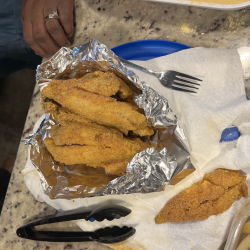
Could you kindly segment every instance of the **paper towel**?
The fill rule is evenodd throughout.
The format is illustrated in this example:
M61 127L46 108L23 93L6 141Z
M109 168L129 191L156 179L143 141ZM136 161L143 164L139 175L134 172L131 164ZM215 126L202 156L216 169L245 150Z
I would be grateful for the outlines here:
M37 174L29 160L24 170L25 180L28 187L38 200L43 201L60 211L72 210L81 207L89 207L94 208L104 203L118 204L126 206L132 209L132 213L128 216L119 220L98 222L76 221L83 230L94 230L105 226L118 225L128 225L136 228L136 234L123 243L112 245L113 249L125 249L130 246L134 249L160 250L164 249L183 250L216 250L225 241L233 216L246 199L244 198L238 201L227 211L217 216L212 216L204 221L181 223L167 223L155 226L154 218L167 201L184 189L202 178L205 172L209 172L219 167L234 169L241 169L249 175L250 157L248 153L250 146L250 102L246 98L241 64L237 50L226 50L197 48L183 51L174 54L144 62L135 62L143 66L158 71L167 69L182 72L203 79L199 93L194 95L170 90L160 85L158 80L154 77L133 69L141 79L168 99L171 106L177 116L181 126L185 131L190 147L192 161L197 170L175 186L169 186L162 192L147 194L119 195L71 200L50 200L43 192L42 187L38 184ZM241 137L236 141L228 143L219 143L222 131L230 125L237 125L242 133ZM249 186L249 177L246 182Z

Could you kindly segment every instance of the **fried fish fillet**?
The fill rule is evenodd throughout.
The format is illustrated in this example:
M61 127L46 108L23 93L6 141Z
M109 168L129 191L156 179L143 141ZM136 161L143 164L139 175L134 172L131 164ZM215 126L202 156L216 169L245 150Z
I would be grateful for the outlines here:
M104 96L109 97L118 94L122 99L126 99L127 98L132 97L132 92L124 81L116 76L116 75L110 72L106 72L96 71L95 72L86 74L84 77L78 79L58 80L54 80L49 84L58 85L56 86L63 85L67 85L68 89L75 88L80 89L86 91Z
M145 128L140 128L133 131L133 134L141 136L150 136L154 134L154 130L150 127L143 127Z
M97 71L95 72L86 74L85 76L79 79L59 80L53 80L50 84L57 86L65 85L64 88L69 89L75 88L84 90L95 93L100 94L107 96L116 95L117 91L121 98L128 98L132 96L132 92L126 83L121 79L112 73L106 72ZM51 102L42 101L43 110L47 113L52 113L56 119L60 122L71 121L75 121L84 123L84 125L87 120L92 121L82 116L78 114L74 113L68 109L63 107L60 107L61 105ZM137 129L133 131L133 135L145 136L149 136L153 134L154 130L146 123L145 126ZM141 109L130 99L125 103L128 107L130 106L132 110L142 113ZM115 127L124 134L128 135L129 128ZM107 126L107 124L99 121L99 124ZM109 125L111 128L113 127Z
M100 145L105 147L115 145L120 143L122 144L126 143L127 139L123 138L123 134L115 129L109 128L96 124L87 124L83 125L82 123L78 123L71 123L65 124L64 122L62 126L58 125L54 125L51 129L51 134L54 141L56 145L60 146L65 145L70 145L74 144L81 145Z
M74 123L80 124L84 126L93 126L97 125L98 127L98 124L77 114L75 114L70 111L66 108L63 107L59 104L53 102L47 101L42 103L42 107L45 113L49 113L53 115L54 117L60 124L67 125Z
M100 126L100 124L95 123L95 122L88 119L72 112L66 108L65 108L58 104L49 101L41 103L43 106L42 107L45 113L48 113L53 114L53 115L58 122L63 125L68 125L72 123L76 123L80 124L84 126L92 126L90 127ZM109 129L118 131L124 134L124 135L128 135L128 131L127 129L119 128L114 128L110 126Z
M146 127L148 126L146 117L142 114L132 109L131 104L124 102L117 102L114 98L102 96L96 94L73 88L69 88L64 84L59 84L51 82L49 85L42 90L42 97L44 101L47 98L51 99L55 101L72 112L78 114L83 117L102 125L125 129L130 130L134 130Z
M131 98L133 96L132 92L126 83L121 79L117 77L118 81L119 79L120 84L119 91L118 90L118 95L123 99Z
M41 103L42 108L45 113L58 114L58 110L60 106L60 105L51 101L47 101L43 100Z
M111 96L116 94L117 93L123 99L131 98L133 96L132 92L126 83L121 78L117 77L114 73L110 72L94 71L96 72L89 73L85 75L82 79L84 80L88 80L89 82L90 87L93 88L93 85L96 85L95 89L99 90L95 92L96 91L89 91L91 92L106 96ZM102 82L102 85L100 87L106 86L104 87L109 88L116 89L116 92L112 94L107 95L103 94L103 91L99 88L98 88L99 82ZM116 86L116 88L113 87Z
M66 146L57 146L54 141L54 140L50 138L45 138L44 142L48 150L52 155L56 161L69 165L80 164L95 164L103 162L108 162L114 160L122 160L126 158L134 156L137 153L145 149L151 145L142 142L125 140L121 145L118 141L113 144L112 143L112 147L105 147L93 145L80 146L76 145Z
M68 124L72 122L81 123L79 124L93 126L95 125L93 124L100 125L100 124L94 122L77 114L73 113L67 109L62 107L57 107L59 108L55 111L49 112L46 113L52 113L57 120L60 124ZM133 131L133 135L146 136L150 136L154 134L154 130L150 127L146 126L148 127L143 127L135 130ZM109 126L109 127L106 128L113 129L114 131L114 129L124 134L124 135L128 135L129 130L125 128Z
M195 183L174 197L166 204L155 218L156 225L157 224L168 222L184 222L189 221L204 220L213 215L217 215L224 212L225 210L229 209L234 202L242 197L248 197L248 188L244 181L247 176L243 176L237 171L222 169L218 169L210 173L205 175L202 180Z
M93 145L105 147L110 147L119 146L120 143L125 146L129 146L129 144L135 144L135 142L124 137L123 138L123 134L114 129L107 128L101 125L93 124L89 126L85 126L81 124L77 123L71 123L65 126L55 125L51 128L51 135L56 145L60 146L67 145Z

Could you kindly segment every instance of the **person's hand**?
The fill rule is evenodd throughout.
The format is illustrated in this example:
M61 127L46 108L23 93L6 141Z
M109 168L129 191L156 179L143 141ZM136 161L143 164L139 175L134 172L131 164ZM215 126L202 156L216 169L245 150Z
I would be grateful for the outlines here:
M23 36L26 43L36 54L47 58L51 57L54 53L58 51L60 47L69 46L70 44L67 38L72 36L74 31L73 22L73 0L23 0L21 12L20 16L23 26ZM60 20L54 19L49 19L45 22L45 17L54 12L52 11L58 11L58 13Z

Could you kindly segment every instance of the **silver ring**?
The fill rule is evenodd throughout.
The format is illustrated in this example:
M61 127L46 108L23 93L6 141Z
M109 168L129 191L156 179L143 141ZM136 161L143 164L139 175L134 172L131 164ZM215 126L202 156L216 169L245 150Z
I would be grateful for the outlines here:
M49 20L50 19L59 19L59 16L57 11L53 11L53 13L48 15L45 17L45 21Z

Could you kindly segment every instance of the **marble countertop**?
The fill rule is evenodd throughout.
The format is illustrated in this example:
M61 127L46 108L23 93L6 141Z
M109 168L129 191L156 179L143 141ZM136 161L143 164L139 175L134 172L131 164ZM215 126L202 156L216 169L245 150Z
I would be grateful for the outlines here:
M237 48L244 46L250 46L250 8L234 11L223 11L165 4L145 2L138 0L76 0L75 3L75 34L71 44L75 46L83 44L87 42L89 37L97 39L111 48L118 45L136 40L151 39L161 39L179 42L195 47L201 47ZM109 248L103 245L96 243L56 243L31 241L18 238L15 233L17 228L35 219L41 218L46 215L56 213L54 209L43 203L38 202L30 193L25 185L21 171L24 167L27 159L27 147L22 142L20 144L17 157L0 219L0 249L17 250L34 249L32 250L51 249L78 250L83 249L94 250L104 250ZM41 108L39 104L40 100L39 86L35 86L35 88L22 137L23 138L32 133L33 125L42 114ZM67 229L76 230L76 225L67 223ZM65 228L64 224L58 227Z

